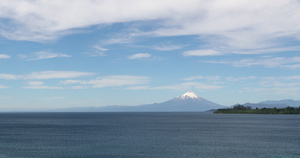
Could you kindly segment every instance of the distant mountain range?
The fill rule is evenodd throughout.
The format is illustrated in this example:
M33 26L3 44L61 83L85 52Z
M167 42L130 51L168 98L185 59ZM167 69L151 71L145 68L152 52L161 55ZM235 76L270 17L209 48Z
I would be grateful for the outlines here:
M284 108L288 106L294 107L298 107L300 106L300 102L299 100L295 100L287 99L286 100L272 101L264 101L257 103L246 103L242 105L247 106L251 106L253 108L265 108L263 107L270 108L275 108L273 107L280 108Z
M225 108L225 107L210 101L201 98L191 91L188 91L182 95L162 103L157 103L144 105L136 106L116 106L94 107L82 107L70 108L53 110L53 111L68 112L195 112L211 110L212 109Z
M201 98L191 91L188 91L182 95L174 98L170 100L160 103L149 104L136 106L120 106L114 105L116 106L93 107L77 107L60 109L42 110L35 110L31 112L199 112L208 111L212 112L220 108L230 108L227 106L223 106L208 100ZM284 108L288 106L295 107L300 107L300 100L296 100L286 99L287 100L271 101L264 101L257 103L246 103L242 105L246 106L250 106L253 108L264 108L262 107L271 108ZM15 111L17 110L0 109L1 112L8 112ZM17 112L21 112L25 110L20 110ZM28 110L24 112L29 112Z

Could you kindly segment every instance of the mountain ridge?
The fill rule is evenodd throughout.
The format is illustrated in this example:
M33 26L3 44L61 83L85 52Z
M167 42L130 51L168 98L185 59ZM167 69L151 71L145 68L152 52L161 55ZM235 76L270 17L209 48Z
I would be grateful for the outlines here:
M273 107L280 108L284 108L289 106L294 107L299 107L300 105L300 100L286 99L282 99L284 100L269 100L263 101L256 103L248 103L242 104L246 106L251 106L253 108L265 108L263 107L270 108L275 108Z
M188 91L182 95L166 101L161 103L146 104L137 106L120 106L116 105L112 106L94 107L89 107L83 108L85 107L79 108L81 107L73 108L57 109L52 111L59 111L68 112L66 111L75 112L200 112L207 111L213 109L223 108L226 107L202 98L201 98L191 91Z
M229 106L223 106L210 101L205 99L198 96L192 91L188 91L182 95L166 101L161 103L145 104L136 106L114 105L98 107L74 107L68 108L56 109L46 110L49 112L200 112L214 110L222 108L229 108ZM288 106L295 107L300 107L300 100L285 99L283 100L269 100L263 101L256 103L246 103L242 105L246 106L250 106L253 108L275 108L273 107L280 108L284 108Z

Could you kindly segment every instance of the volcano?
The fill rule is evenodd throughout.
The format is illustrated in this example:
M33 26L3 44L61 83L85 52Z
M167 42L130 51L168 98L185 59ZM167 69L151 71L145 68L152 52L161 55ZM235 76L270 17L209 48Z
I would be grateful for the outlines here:
M198 112L205 111L213 109L223 108L225 107L218 104L199 97L194 92L190 91L189 91L182 95L174 98L165 102L136 106L108 106L100 108L103 109L100 111L123 111L130 112L128 111L137 112Z
M174 98L165 102L159 103L150 104L135 106L115 106L93 107L79 107L75 108L59 109L55 111L68 112L201 112L210 110L214 109L225 108L225 107L218 104L199 97L194 92L190 91L188 91L182 95Z

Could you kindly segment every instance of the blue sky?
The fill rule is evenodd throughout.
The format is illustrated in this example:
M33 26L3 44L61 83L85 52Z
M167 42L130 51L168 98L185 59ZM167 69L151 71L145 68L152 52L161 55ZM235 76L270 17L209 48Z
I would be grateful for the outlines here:
M255 102L267 100L293 99L300 100L300 4L299 0L262 0L258 2L247 0L213 0L209 1L199 0L188 0L184 1L170 0L160 1L138 0L75 0L71 2L66 0L10 0L12 1L0 1L0 109L41 109L94 106L117 105L139 105L166 101L189 90L193 91L201 97L223 105L232 105L236 103Z

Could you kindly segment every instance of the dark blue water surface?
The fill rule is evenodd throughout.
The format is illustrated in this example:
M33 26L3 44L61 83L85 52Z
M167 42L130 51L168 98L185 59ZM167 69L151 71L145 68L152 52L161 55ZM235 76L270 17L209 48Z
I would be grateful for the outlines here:
M192 157L199 158L300 158L300 115L253 115L241 114L241 115L197 113L2 113L0 116L0 158L102 158L110 158L114 157L129 158L188 158Z

